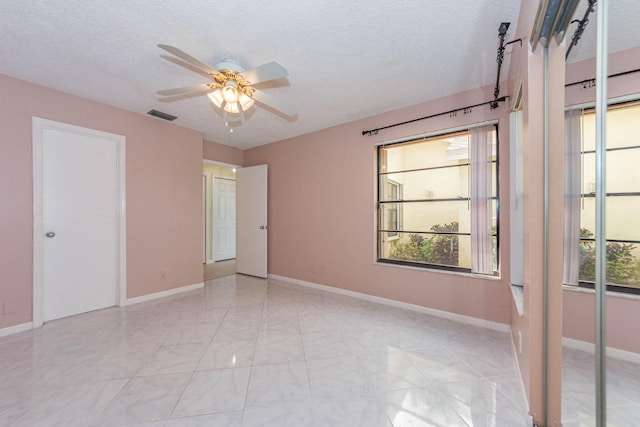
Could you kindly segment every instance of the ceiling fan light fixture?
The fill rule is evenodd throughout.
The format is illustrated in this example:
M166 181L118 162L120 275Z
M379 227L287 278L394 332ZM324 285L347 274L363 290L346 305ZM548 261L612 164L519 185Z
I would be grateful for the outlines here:
M253 87L253 85L287 77L288 73L284 67L276 62L267 63L247 71L234 60L225 60L213 68L175 47L162 44L157 46L200 71L209 75L212 81L209 83L158 91L159 95L170 97L197 92L206 93L212 104L226 112L224 117L244 117L241 113L250 109L254 104L254 96L262 106L270 107L290 117L297 116L295 109L283 102ZM226 114L231 112L232 116Z
M238 102L243 111L246 111L252 107L254 103L254 100L249 96L245 93L241 93L238 99Z
M213 92L211 92L207 94L210 100L216 107L221 108L224 100L220 89L217 89Z
M234 114L240 113L240 111L238 103L234 102L226 102L223 109L227 112L230 113L236 113Z
M224 85L222 89L222 96L227 103L236 103L239 97L238 86L236 82L232 80L227 80Z

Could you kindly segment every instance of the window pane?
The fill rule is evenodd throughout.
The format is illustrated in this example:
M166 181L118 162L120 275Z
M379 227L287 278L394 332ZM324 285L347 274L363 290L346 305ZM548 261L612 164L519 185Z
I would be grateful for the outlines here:
M443 231L443 227L447 227L447 231L456 231L464 233L470 233L470 222L469 201L448 201L446 202L420 202L398 203L387 203L381 204L380 213L379 229L383 229L391 222L394 215L398 214L398 223L402 223L402 230L417 232Z
M640 192L640 148L634 149L615 151L608 151L606 154L607 172L606 179L607 193L634 192Z
M400 233L399 238L389 241L385 237L385 233L379 233L381 254L379 254L380 258L417 263L428 264L465 268L471 268L470 247L471 249L470 236L458 236L433 234L413 233Z
M640 159L640 149L628 149L630 150L610 151L606 152L606 164L607 174L606 179L607 193L634 192L640 192ZM582 191L585 194L595 194L596 185L595 172L595 153L583 153L582 178L583 182Z
M584 194L595 194L596 186L596 176L595 153L583 153L582 156L582 179L581 192Z
M640 249L637 245L611 242L607 244L607 284L640 288ZM579 280L587 282L595 282L595 243L591 241L582 241L580 244L580 267Z
M607 239L632 240L640 240L640 197L607 197L606 204L606 233Z
M585 197L581 199L581 203L580 220L581 236L584 237L592 237L595 232L595 197Z
M468 143L469 137L468 132L464 132L421 141L390 145L386 147L381 147L381 158L384 163L380 165L380 172L394 172L428 168L433 167L459 164L462 160L467 160L461 163L465 163L468 161Z
M607 148L625 147L639 145L637 137L637 132L632 131L638 127L638 117L640 117L640 104L627 105L616 106L612 106L607 113L607 124L606 128L607 134ZM585 151L591 150L595 150L595 112L592 110L583 113L583 146Z
M490 133L491 152L487 153L493 160L484 171L492 175L486 178L491 187L492 197L497 198L497 130L495 126L487 126L477 132L463 131L435 137L378 147L378 258L416 263L447 266L471 269L471 215L478 210L479 206L471 206L472 188L470 181L470 144L484 140L485 131ZM488 224L496 232L498 200L492 200L492 223ZM493 239L495 271L498 257L497 237ZM445 250L446 245L451 246L450 251ZM473 238L482 238L479 234Z
M497 183L498 179L497 170L497 162L492 163L492 190L491 194L493 197L497 197ZM495 161L495 156L494 159Z
M389 180L399 183L402 187L402 200L409 200L441 199L456 198L468 198L469 191L468 172L468 166L465 165L448 168L396 173L381 175L381 186L386 186ZM390 200L395 200L392 193L387 191L382 195L381 200L385 201Z
M606 235L607 239L623 240L640 240L640 206L640 196L629 196L619 197L609 196L606 201ZM595 231L595 197L588 197L583 199L582 204L584 207L581 211L581 227L583 230L583 238L590 234L592 238Z

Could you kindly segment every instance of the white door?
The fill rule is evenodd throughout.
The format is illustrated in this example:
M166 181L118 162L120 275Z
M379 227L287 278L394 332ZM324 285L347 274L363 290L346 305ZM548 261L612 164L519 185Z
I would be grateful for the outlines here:
M267 274L267 165L261 165L237 169L236 174L237 196L237 249L236 253L237 265L237 272L249 275L266 278Z
M41 171L35 171L38 162L34 161L34 176L40 173L41 197L40 218L34 218L34 232L42 234L34 237L34 243L41 255L41 259L34 259L34 270L41 269L34 277L34 323L38 323L38 316L44 321L56 319L111 306L117 305L119 277L119 215L121 198L119 164L121 147L119 143L123 137L46 121L42 121L38 136L34 132L34 138L38 138ZM38 293L43 300L35 301ZM34 118L34 131L37 126Z
M213 212L213 237L214 261L218 261L232 259L236 257L236 181L223 178L213 178L214 185L213 195L214 199Z

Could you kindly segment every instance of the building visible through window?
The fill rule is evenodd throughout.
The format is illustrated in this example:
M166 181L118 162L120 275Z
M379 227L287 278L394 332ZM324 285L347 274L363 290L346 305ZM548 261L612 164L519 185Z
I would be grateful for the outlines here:
M378 147L378 261L385 262L468 271L485 274L495 274L498 267L498 252L497 129L494 124L427 138L386 145Z
M388 220L387 229L392 231L387 232L387 237L389 241L400 237L399 232L402 228L400 209L400 203L390 203L387 205L388 215L387 214ZM398 201L402 199L402 184L401 184L390 179L387 179L385 183L386 187L386 193L389 201Z

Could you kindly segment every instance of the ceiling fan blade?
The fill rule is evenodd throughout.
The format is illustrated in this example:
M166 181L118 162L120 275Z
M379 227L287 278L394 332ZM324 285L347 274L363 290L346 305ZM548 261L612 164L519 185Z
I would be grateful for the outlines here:
M194 92L206 92L214 90L207 84L200 84L202 85L197 85L185 87L157 91L157 94L164 96L168 96L177 95Z
M162 49L168 52L190 64L195 67L209 74L219 74L219 71L205 64L193 57L179 49L172 46L161 44L156 45Z
M253 69L240 73L246 80L252 84L256 84L289 76L287 70L283 66L276 62L269 62L271 63L264 64Z
M290 117L294 117L297 113L296 109L289 104L262 91L255 89L252 97L256 101L283 113L284 114Z

